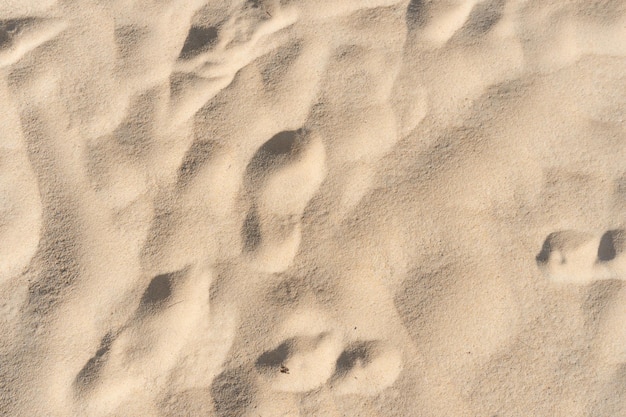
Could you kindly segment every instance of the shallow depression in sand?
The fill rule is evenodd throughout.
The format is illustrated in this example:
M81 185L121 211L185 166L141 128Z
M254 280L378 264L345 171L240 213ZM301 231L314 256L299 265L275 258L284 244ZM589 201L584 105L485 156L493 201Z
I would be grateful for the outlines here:
M626 0L466 0L75 0L6 0L0 6L0 416L220 416L461 416L613 417L626 415L626 308L626 121Z

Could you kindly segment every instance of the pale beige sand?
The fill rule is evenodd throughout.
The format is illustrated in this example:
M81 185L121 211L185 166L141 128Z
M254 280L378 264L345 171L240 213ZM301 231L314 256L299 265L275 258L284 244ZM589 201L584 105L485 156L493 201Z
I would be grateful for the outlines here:
M0 416L238 417L307 416L626 417L626 228L626 0L168 0L4 0L0 6Z

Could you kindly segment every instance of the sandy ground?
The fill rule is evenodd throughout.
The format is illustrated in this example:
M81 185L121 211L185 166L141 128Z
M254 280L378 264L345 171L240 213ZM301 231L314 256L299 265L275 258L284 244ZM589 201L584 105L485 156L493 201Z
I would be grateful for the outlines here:
M0 416L173 417L383 416L388 417L626 417L626 222L626 1L618 0L128 0L4 0L0 8Z

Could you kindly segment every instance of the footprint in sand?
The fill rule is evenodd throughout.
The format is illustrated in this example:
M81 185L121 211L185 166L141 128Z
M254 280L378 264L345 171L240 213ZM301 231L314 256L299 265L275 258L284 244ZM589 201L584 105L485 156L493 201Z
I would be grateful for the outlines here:
M213 26L192 25L180 53L179 59L184 60L192 59L210 50L211 47L214 46L218 38L218 28Z
M302 129L295 131L280 132L264 144L253 157L246 170L246 183L248 192L251 197L251 207L243 227L244 250L251 255L254 262L261 270L271 273L284 271L296 255L301 239L301 218L308 203L317 191L325 176L325 151L321 138L313 132Z
M97 409L107 410L122 402L134 392L158 387L179 359L179 353L203 319L208 318L208 303L210 279L210 273L198 267L154 277L146 289L134 314L122 328L105 335L100 346L95 354L87 363L76 377L74 385L77 394L85 395L88 399L87 403Z
M284 324L283 339L276 347L260 355L255 363L255 367L261 378L275 391L290 392L308 392L328 384L330 391L338 395L354 394L359 395L375 395L392 385L398 377L402 369L402 353L386 341L374 339L370 340L357 339L346 345L346 336L330 329L329 323L320 312L312 311L306 315L296 314Z
M331 386L336 393L342 395L350 394L365 395L375 395L389 387L396 381L402 370L402 357L400 351L380 340L372 340L370 341L358 341L351 344L339 357L336 364L336 371L331 381Z
M400 351L380 340L357 341L345 347L334 333L323 333L316 336L304 337L295 337L285 341L276 348L261 355L255 365L258 372L274 390L285 392L305 392L317 389L328 382L332 392L339 395L375 395L392 385L396 381L402 370L402 357Z
M273 391L288 392L306 392L320 387L329 380L335 369L335 363L344 347L341 334L334 330L335 326L333 321L320 310L306 308L297 311L290 315L275 329L268 345L268 349L257 357L254 366L261 381L261 386L269 386Z
M545 240L541 251L536 258L538 266L551 281L559 283L572 283L582 285L598 280L613 279L626 279L626 231L622 229L608 230L601 236L589 233L572 230L561 231L552 233Z
M0 111L0 123L3 127L3 135L0 147L0 227L0 284L18 273L26 267L36 252L39 243L42 220L42 206L37 179L30 163L22 132L19 116L16 111ZM55 19L17 18L6 20L0 20L0 70L17 62L25 55L57 35L64 27L64 22ZM11 100L9 90L4 80L0 80L0 98L8 109Z
M267 380L272 389L285 392L304 392L316 389L324 384L332 376L334 369L334 362L341 351L341 342L334 333L323 333L315 336L305 336L295 337L285 341L276 348L261 355L256 362L256 368L263 378Z

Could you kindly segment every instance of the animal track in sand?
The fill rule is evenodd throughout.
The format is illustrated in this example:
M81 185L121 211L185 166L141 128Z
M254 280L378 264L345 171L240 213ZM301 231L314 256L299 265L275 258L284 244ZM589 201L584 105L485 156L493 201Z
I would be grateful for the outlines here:
M308 203L317 191L325 176L325 151L321 138L313 132L302 130L286 131L278 133L263 145L252 158L246 170L246 183L253 202L243 227L243 236L246 251L252 254L253 258L262 270L269 272L280 272L287 268L296 254L300 243L301 228L300 219Z
M573 283L583 285L597 280L612 279L626 279L626 231L622 229L608 230L601 236L573 230L562 231L551 233L544 242L541 252L537 255L536 260L538 265L551 281L562 283Z

